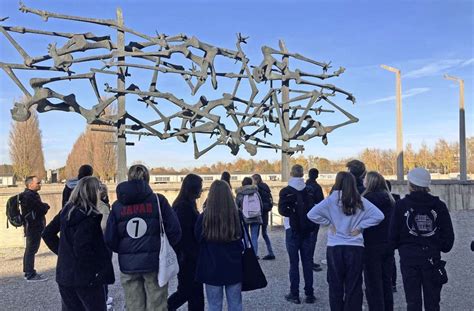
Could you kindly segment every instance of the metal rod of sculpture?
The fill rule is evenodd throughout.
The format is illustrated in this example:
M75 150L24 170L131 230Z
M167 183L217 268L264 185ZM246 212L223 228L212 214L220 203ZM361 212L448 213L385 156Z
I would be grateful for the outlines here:
M383 65L380 66L384 69L393 72L396 74L396 107L397 115L396 113L397 135L397 181L404 181L404 170L403 141L402 118L402 109L401 86L401 70L389 66Z
M15 103L11 111L14 121L26 121L29 117L31 107L39 112L58 111L76 112L86 119L87 123L109 126L105 131L116 133L118 157L117 179L125 180L126 164L126 145L133 144L126 141L126 135L155 136L161 139L175 138L184 144L191 136L194 148L194 157L198 158L217 146L227 146L233 155L237 155L242 146L252 156L256 154L258 147L282 151L282 173L284 181L288 179L290 155L305 149L302 145L291 146L291 141L297 140L305 142L314 137L321 137L324 144L328 143L327 134L338 128L359 120L329 98L342 94L353 104L355 100L352 94L333 85L312 81L337 77L345 72L343 67L329 74L330 63L318 62L299 54L288 51L283 40L279 41L279 50L266 46L262 47L263 59L259 66L251 66L242 48L248 38L237 35L236 50L214 46L183 34L172 36L161 34L150 36L124 26L121 8L117 10L117 20L89 18L66 15L30 8L20 3L20 11L40 16L46 21L51 18L88 23L109 27L117 31L117 43L113 42L109 36L99 36L92 33L69 33L0 25L0 31L23 58L23 63L0 62L0 66L25 95L26 99ZM68 39L63 46L57 48L56 43L48 45L48 54L31 57L14 38L11 33L40 35ZM98 102L91 107L82 106L73 93L65 95L51 88L54 82L88 80ZM165 75L179 75L191 91L191 96L197 96L196 102L192 104L169 92L162 92L158 87L158 73ZM209 99L198 91L210 80L212 88L217 91L220 79L235 80L232 92L223 92L221 97ZM50 78L34 78L30 80L32 94L15 74L16 70L50 71L64 74ZM132 76L132 71L151 71L153 75L147 89L133 83L126 84L126 76ZM320 114L337 112L346 117L346 121L326 126L315 120ZM241 64L239 72L223 72L216 70L215 60L219 57ZM291 70L290 59L321 68L323 73L315 73L299 70ZM105 96L97 89L97 75L116 77L116 89L105 83ZM133 112L137 105L143 105L156 115L155 119L144 121ZM270 123L280 128L281 143L271 141ZM85 63L101 66L89 68L88 72L77 73L71 69ZM103 111L114 102L118 103L117 114L107 116ZM176 55L181 55L191 65L188 69L182 64L172 62ZM215 139L205 147L200 149L199 144L202 135ZM137 97L136 104L124 106L126 96ZM140 38L143 42L125 41L126 34ZM108 53L91 55L93 50L106 49ZM281 82L281 89L273 89L273 81ZM87 51L90 55L78 58L76 54ZM225 115L218 114L218 108L225 109ZM268 80L271 86L261 93ZM247 83L249 91L243 90L242 83ZM263 95L261 99L256 99L259 93ZM328 105L331 109L323 108L323 104ZM299 88L290 88L291 83ZM318 108L314 104L322 102ZM52 61L52 65L43 62ZM281 92L281 101L277 96Z
M466 142L465 118L464 95L464 81L463 79L445 74L443 78L450 80L455 81L459 83L459 147L459 151L460 157L459 155L460 167L460 181L467 181L467 165Z

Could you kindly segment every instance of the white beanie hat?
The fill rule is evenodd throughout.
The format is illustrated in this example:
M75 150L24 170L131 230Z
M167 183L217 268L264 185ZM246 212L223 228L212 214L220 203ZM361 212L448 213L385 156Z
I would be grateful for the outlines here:
M426 169L422 168L415 168L408 172L407 178L410 183L417 186L424 187L429 187L431 181L431 177L429 172Z

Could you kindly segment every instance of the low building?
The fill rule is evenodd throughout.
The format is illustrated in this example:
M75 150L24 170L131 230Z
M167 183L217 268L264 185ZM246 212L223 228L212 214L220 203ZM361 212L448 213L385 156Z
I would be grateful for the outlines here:
M0 165L0 187L3 187L16 186L16 179L14 174L13 167L12 165L5 164L1 164L3 165Z

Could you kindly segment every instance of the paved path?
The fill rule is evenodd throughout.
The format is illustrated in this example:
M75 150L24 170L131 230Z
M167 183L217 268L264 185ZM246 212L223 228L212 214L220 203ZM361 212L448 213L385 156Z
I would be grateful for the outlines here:
M43 244L37 257L37 270L51 278L47 281L39 283L27 283L23 280L21 271L23 250L19 248L0 249L0 310L60 310L60 298L54 277L56 260L55 254L50 253ZM289 291L288 273L288 261L284 246L284 233L281 228L272 230L271 235L277 257L276 261L260 261L268 279L270 286L261 290L243 294L244 310L329 310L325 267L323 272L314 273L315 279L315 294L317 298L316 304L312 305L305 304L297 305L286 302L283 297ZM441 309L455 311L474 310L474 252L470 252L469 245L474 235L474 211L459 211L452 214L456 235L456 240L452 252L445 256L448 262L449 283L443 288ZM123 293L120 285L118 281L111 288L111 294L115 300L114 305L116 310L123 310ZM395 298L395 310L405 310L403 289L400 282ZM318 249L316 260L324 259L324 242L325 231L321 230L317 247ZM261 252L265 251L264 242L260 239L260 248ZM170 285L170 292L174 291L176 285L174 281ZM117 263L114 257L116 268Z

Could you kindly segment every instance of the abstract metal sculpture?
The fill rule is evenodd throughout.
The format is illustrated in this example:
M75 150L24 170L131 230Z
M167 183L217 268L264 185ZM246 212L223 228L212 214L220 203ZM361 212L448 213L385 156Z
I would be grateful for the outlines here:
M155 136L161 139L175 138L184 143L191 137L194 145L194 157L198 158L220 144L229 147L232 154L236 155L242 146L251 155L255 155L258 148L268 148L282 151L284 163L293 153L304 150L303 145L289 146L292 140L306 141L318 135L327 145L327 134L339 127L359 121L330 99L341 93L354 104L356 99L351 94L331 84L325 84L318 81L340 76L345 71L342 67L332 73L328 73L331 64L315 61L296 53L289 52L282 40L278 49L262 46L263 60L258 66L251 66L242 48L248 38L237 35L235 50L214 46L183 34L172 36L161 34L150 36L136 31L123 25L121 9L117 9L117 20L88 18L65 15L30 8L20 3L20 11L40 16L46 21L50 18L63 19L105 26L117 30L117 43L113 42L109 35L101 36L89 32L80 34L32 29L0 25L0 31L23 57L23 64L0 62L0 66L24 93L26 100L15 103L11 112L14 120L24 121L29 118L32 105L39 112L58 110L78 113L86 119L87 123L112 126L117 134L119 151L119 181L125 170L125 135L130 134L142 136ZM67 40L61 47L55 43L47 45L47 54L31 57L13 37L11 33L30 34L50 36ZM74 93L62 94L52 88L56 81L88 80L95 95L96 104L89 108L78 102ZM193 104L159 88L158 75L163 76L172 75L177 76L189 87L191 96L196 97ZM58 71L58 76L47 78L34 78L30 80L31 94L13 70ZM125 98L133 96L155 114L154 120L144 121L132 112L136 108L125 110ZM323 112L332 112L317 103L325 103L343 114L348 119L342 123L326 126L315 119ZM223 78L231 81L232 90L213 100L199 94L200 89L209 82L215 91ZM105 82L105 96L99 91L97 80L98 75L110 75L118 80L116 89ZM237 63L238 72L218 71L216 61L222 59ZM307 67L316 66L323 72L317 74L290 68L289 60L298 61ZM145 87L139 86L131 71L142 73L151 72L151 78ZM271 132L268 125L272 123L280 128L281 142L272 142L268 136ZM216 138L204 148L198 147L199 135L205 135ZM105 116L104 110L117 100L119 112L112 116ZM141 42L131 41L125 44L125 33L140 38ZM94 65L85 72L75 73L80 64ZM265 89L262 99L256 99L265 85ZM282 83L280 88L271 87L278 81ZM289 89L290 83L297 85L299 89ZM94 54L95 50L106 50L106 52ZM88 56L77 57L86 51ZM175 63L176 59L189 64ZM125 80L135 81L126 85Z

